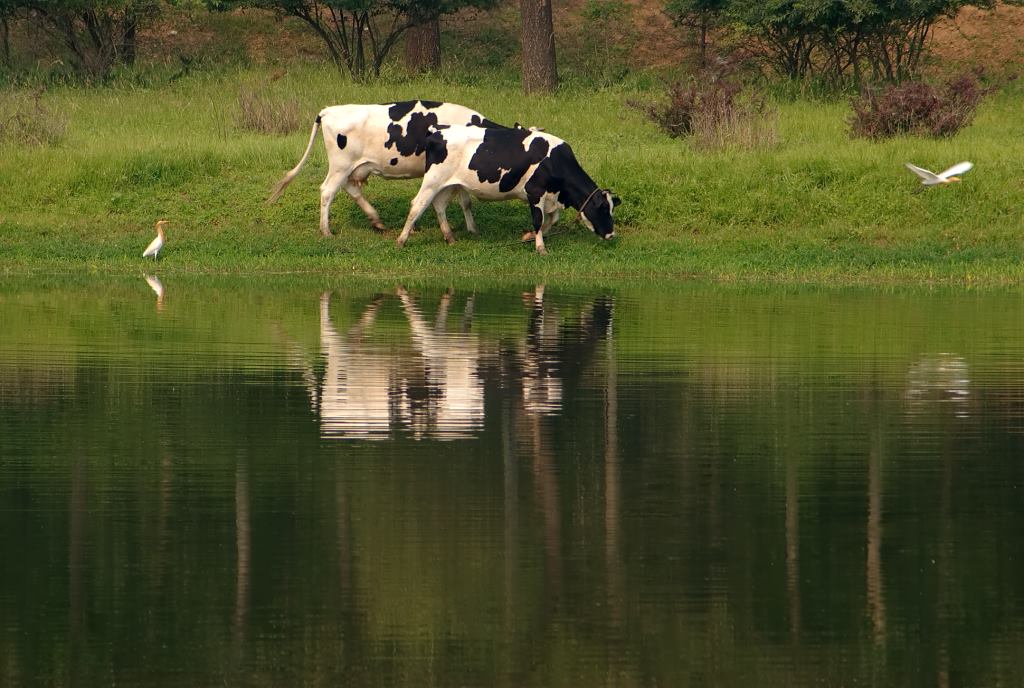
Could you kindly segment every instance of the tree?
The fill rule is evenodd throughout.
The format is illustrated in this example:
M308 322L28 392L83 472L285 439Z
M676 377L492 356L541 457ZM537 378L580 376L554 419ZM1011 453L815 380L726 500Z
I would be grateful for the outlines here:
M90 79L105 79L118 64L131 65L135 61L137 34L140 24L159 14L160 0L13 0L6 5L32 21L63 48L76 72Z
M10 66L11 62L10 37L10 21L14 16L17 10L17 6L14 0L0 0L0 57L5 65Z
M415 27L426 25L436 21L439 17L465 7L490 7L497 0L211 0L211 5L223 9L238 6L260 7L302 20L319 36L336 65L356 79L363 79L369 75L378 76L385 59L404 33Z
M729 0L668 0L665 11L677 26L682 26L692 30L696 33L701 65L707 65L707 56L708 36L710 31L721 22L729 5Z
M778 74L795 79L816 75L835 83L853 82L858 85L866 79L896 82L915 75L935 23L942 18L955 16L963 7L972 6L987 9L994 7L996 0L727 0L726 14L732 23L751 36L754 48ZM670 0L670 4L693 5L699 0Z
M798 0L731 0L728 11L730 17L741 31L750 35L756 43L755 50L759 50L770 66L780 75L792 79L799 79L809 75L813 66L813 57L819 36L818 28L804 8L804 4Z
M551 0L521 0L522 40L522 74L525 93L554 91L558 85Z

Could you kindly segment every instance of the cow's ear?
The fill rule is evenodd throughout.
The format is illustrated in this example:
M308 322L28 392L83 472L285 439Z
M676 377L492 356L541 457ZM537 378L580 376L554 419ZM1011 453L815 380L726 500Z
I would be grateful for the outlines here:
M611 198L612 208L616 207L621 204L621 200L618 196L612 195Z

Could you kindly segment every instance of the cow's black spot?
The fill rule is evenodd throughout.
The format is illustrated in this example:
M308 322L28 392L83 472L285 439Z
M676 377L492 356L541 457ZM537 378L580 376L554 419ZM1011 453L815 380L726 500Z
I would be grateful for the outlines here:
M398 158L392 158L390 161L390 165L394 166L398 164Z
M429 171L432 165L439 164L445 160L448 156L447 143L443 135L439 132L435 132L428 137L426 142L425 171Z
M321 116L318 114L316 118L315 122L317 125L321 124Z
M420 100L421 105L426 109L435 109L439 107L444 104L442 102L425 100Z
M533 223L534 231L539 231L543 223L543 213L539 205L535 205L531 204L530 210Z
M340 149L344 149L347 144L347 137L343 134L338 133L337 138L337 144Z
M469 169L476 171L480 182L498 183L500 192L506 192L516 187L531 166L541 162L548 153L549 144L543 137L537 137L531 141L528 150L524 145L525 141L533 132L521 129L487 129L482 141L470 160Z
M390 106L388 113L391 119L397 122L403 118L415 108L417 101L413 100L414 101L407 101L397 102Z
M413 113L410 117L404 131L401 125L393 123L388 126L389 139L385 143L385 148L390 149L394 146L401 155L405 157L419 155L424 152L427 138L431 133L431 128L437 125L437 115L433 113L426 114L420 113Z
M466 126L475 126L485 128L503 128L501 125L486 118L482 118L478 115L474 113Z

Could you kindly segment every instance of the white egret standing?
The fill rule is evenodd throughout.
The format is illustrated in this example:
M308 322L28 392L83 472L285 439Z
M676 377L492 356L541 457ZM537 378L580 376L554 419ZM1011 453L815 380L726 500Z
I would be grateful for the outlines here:
M921 178L923 186L927 187L961 181L957 175L967 172L973 168L973 163L965 161L957 164L937 174L925 169L916 166L910 163L906 163L906 167Z
M168 224L168 221L164 220L159 220L156 224L157 237L148 245L143 254L143 257L147 257L152 256L156 260L159 252L162 248L165 242L165 237L164 226Z

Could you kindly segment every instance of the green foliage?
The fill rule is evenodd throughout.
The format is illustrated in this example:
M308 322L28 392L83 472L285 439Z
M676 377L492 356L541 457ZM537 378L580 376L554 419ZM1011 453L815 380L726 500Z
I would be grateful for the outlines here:
M852 82L858 85L869 80L894 82L915 76L934 25L940 18L954 16L962 7L971 6L989 9L996 3L991 0L669 0L665 10L680 23L687 26L700 25L705 32L709 26L727 23L732 29L749 38L750 48L779 75L792 79L820 76L838 85Z
M706 64L708 56L709 32L721 24L729 5L729 0L668 0L665 7L666 12L676 24L694 31L696 36L702 64Z

